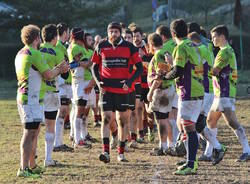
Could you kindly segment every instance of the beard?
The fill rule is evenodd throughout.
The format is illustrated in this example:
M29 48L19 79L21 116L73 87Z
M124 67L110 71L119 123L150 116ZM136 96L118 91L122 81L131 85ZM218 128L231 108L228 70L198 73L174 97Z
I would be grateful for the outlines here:
M120 39L120 37L112 37L112 35L109 39L112 44L115 45L118 43L119 43Z

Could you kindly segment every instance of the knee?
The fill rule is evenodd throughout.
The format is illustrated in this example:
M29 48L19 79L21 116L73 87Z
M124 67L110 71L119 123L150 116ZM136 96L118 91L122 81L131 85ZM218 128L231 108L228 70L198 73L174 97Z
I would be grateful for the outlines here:
M59 117L62 118L64 118L66 115L67 114L66 109L60 109Z

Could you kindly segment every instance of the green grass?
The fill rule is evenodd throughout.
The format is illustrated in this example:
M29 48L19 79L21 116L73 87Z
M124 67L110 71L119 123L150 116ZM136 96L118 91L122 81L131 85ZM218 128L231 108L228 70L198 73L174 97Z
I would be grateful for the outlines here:
M53 153L53 158L61 162L64 166L52 168L48 168L41 179L34 180L17 178L16 173L19 166L20 154L19 149L19 145L22 134L22 128L17 111L15 99L10 100L0 100L0 173L0 183L73 183L192 183L244 183L248 183L250 180L249 170L250 172L250 162L240 164L233 161L241 153L241 149L233 132L225 125L224 121L220 121L219 126L219 133L218 137L220 141L228 146L228 151L224 159L216 168L209 163L200 163L197 176L186 176L188 177L175 176L171 174L176 169L175 162L181 159L179 158L167 156L165 157L153 157L149 156L149 150L157 146L157 142L140 145L138 150L131 150L126 154L127 158L130 162L123 164L116 163L116 151L111 151L111 163L106 165L98 161L98 156L101 151L101 145L100 132L99 128L93 128L92 123L92 119L90 119L91 123L89 127L90 132L99 142L93 145L93 148L89 150L78 150L74 153ZM236 106L238 119L245 126L248 137L250 136L250 113L249 109L250 105L250 99L237 101ZM44 157L44 127L42 127L40 133L37 153L38 157L37 161L39 165L42 165ZM67 129L64 135L64 142L69 145L71 144L68 139L69 131Z

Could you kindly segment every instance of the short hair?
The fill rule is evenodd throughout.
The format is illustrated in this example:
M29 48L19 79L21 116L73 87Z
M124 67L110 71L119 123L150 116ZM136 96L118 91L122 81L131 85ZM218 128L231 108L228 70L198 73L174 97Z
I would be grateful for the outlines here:
M60 22L62 23L57 24L57 32L59 36L62 36L64 32L68 30L69 28L66 23Z
M201 29L200 33L203 37L207 38L207 34L206 30L202 27L200 27L200 31Z
M126 29L126 24L122 22L120 22L120 25L122 29Z
M123 34L131 34L129 35L133 36L132 31L128 29L125 29L123 32Z
M188 33L197 32L199 35L201 33L200 26L198 23L194 22L190 22L186 25L188 26Z
M86 38L89 36L93 36L89 33L85 33L84 36Z
M162 46L163 42L161 36L159 34L155 33L152 33L148 35L148 43L152 44L154 47L158 47Z
M137 33L138 31L142 36L143 34L143 32L141 28L139 27L135 27L131 30L133 34Z
M55 24L47 24L49 25L45 25L42 29L42 38L44 42L51 42L56 36L57 38L57 28Z
M197 42L201 42L201 40L200 36L197 32L193 32L188 34L188 38L192 40L193 41Z
M168 39L171 38L171 33L168 27L163 25L159 25L161 26L157 27L156 32L160 32L158 33L162 36L164 36Z
M138 26L133 22L129 24L128 27L131 31L132 30L136 28Z
M177 38L183 38L187 36L187 25L183 19L177 19L173 21L172 20L170 27L171 32L175 34Z
M108 30L112 28L113 29L117 29L121 32L120 33L122 32L122 28L120 24L121 23L113 22L112 22L108 25L107 30Z
M85 38L84 31L82 28L78 27L74 27L71 31L71 33L70 34L72 39L77 40L84 41L84 36Z
M22 41L24 45L29 45L33 43L35 39L40 36L40 29L39 27L35 25L30 24L25 26L21 29L21 41Z
M230 39L229 38L229 33L228 28L224 25L219 25L215 27L211 30L211 33L215 32L216 33L219 35L224 35L226 40Z

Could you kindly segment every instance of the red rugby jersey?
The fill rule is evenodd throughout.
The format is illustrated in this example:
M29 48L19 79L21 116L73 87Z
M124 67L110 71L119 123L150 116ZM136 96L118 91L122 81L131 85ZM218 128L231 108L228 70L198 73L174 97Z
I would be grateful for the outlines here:
M131 73L131 66L137 64L135 63L141 62L141 58L139 56L138 50L133 44L122 39L116 47L113 47L111 43L107 40L104 40L97 46L92 58L92 62L98 64L99 66L100 78L104 85L103 87L105 91L111 92L113 93L126 94L128 93L132 90L126 90L122 89L123 83L120 81L127 80L132 76Z

